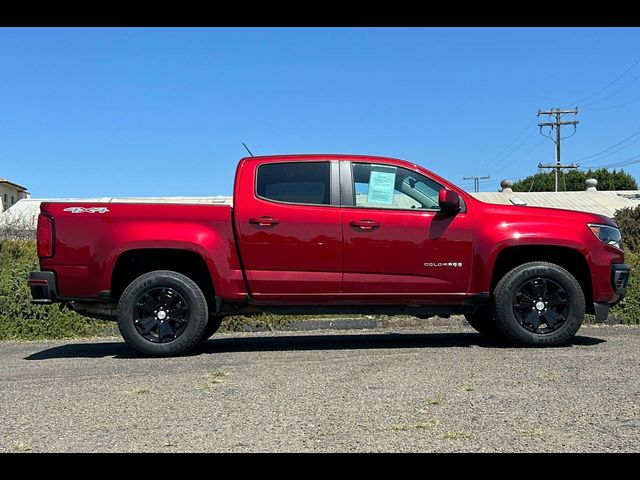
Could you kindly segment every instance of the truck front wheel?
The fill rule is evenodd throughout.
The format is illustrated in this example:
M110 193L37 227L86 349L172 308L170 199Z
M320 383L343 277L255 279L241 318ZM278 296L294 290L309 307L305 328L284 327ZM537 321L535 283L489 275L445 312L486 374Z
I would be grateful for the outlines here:
M206 299L197 284L187 277L176 272L165 270L159 270L147 273L137 278L125 289L118 303L118 323L120 332L126 342L135 349L147 355L168 356L184 354L197 345L203 336L209 319Z
M220 327L224 317L220 315L210 315L208 322L200 342L205 342L214 334L215 334Z
M484 312L472 313L474 314L468 313L464 315L466 320L472 328L473 328L478 332L486 336L494 339L498 339L502 338L502 335L496 324L494 317L491 313L482 311Z
M547 262L530 262L514 268L499 281L494 292L496 325L506 338L520 345L537 346L557 346L567 343L575 334L583 322L585 311L585 298L580 285L573 275L565 269L555 264Z

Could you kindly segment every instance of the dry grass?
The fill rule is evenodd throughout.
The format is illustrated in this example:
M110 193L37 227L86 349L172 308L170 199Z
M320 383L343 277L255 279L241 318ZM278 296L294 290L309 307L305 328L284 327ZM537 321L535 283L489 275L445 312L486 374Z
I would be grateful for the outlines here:
M15 442L11 447L13 451L18 452L27 452L32 450L32 448L30 444L26 442Z
M212 388L219 384L223 383L224 379L228 374L223 370L220 369L215 371L203 374L202 378L206 381L205 388Z

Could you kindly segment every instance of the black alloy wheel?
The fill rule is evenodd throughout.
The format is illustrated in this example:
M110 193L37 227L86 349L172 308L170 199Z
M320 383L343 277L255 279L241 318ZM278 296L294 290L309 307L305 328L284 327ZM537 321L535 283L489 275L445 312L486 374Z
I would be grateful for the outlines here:
M181 355L190 351L201 341L206 328L209 317L207 301L199 286L190 278L175 271L159 270L146 273L133 280L121 295L118 304L118 324L120 332L127 343L143 354L157 356Z
M557 264L543 261L534 261L517 266L505 274L496 285L494 292L495 323L498 329L507 340L520 345L544 347L566 345L582 325L586 308L586 299L580 284L571 272Z
M569 299L566 290L559 284L549 278L539 277L525 281L517 288L513 301L513 311L520 324L527 330L536 334L544 334L549 333L561 327L566 321L570 314Z
M175 340L185 331L189 317L189 304L178 292L171 288L163 287L155 287L140 294L135 304L133 315L135 327L142 337L154 343L163 343Z

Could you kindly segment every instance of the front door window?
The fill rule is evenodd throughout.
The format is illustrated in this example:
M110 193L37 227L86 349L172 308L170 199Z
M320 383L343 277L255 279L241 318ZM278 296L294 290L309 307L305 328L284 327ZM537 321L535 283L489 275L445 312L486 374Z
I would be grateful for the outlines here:
M359 207L377 208L439 210L438 199L439 190L443 187L431 179L405 168L385 165L362 163L353 163L353 169L355 205Z

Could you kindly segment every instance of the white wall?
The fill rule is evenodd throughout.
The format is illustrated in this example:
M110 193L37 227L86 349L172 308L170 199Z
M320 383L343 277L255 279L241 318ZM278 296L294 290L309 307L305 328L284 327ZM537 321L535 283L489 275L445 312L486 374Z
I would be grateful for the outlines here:
M15 204L20 200L30 198L30 194L10 185L2 183L0 186L0 213L6 210Z

